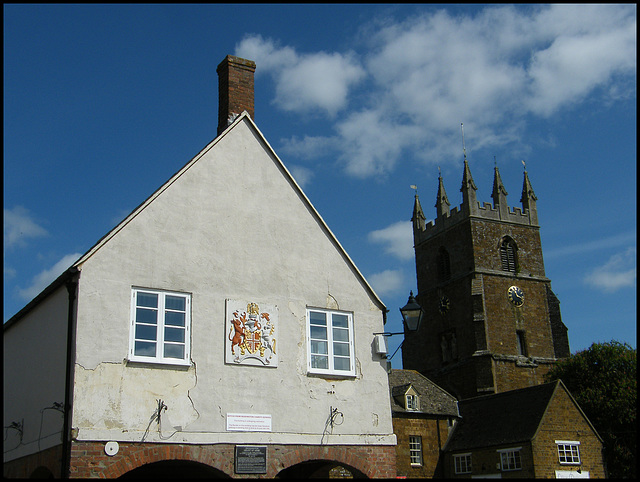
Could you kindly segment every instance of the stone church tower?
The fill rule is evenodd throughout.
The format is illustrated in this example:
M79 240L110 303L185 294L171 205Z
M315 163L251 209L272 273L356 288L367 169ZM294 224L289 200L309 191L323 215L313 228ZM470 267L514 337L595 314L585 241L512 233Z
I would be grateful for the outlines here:
M543 376L555 361L570 355L566 326L561 319L558 299L551 289L551 282L545 275L535 196L525 169L521 201L522 207L508 208L507 193L496 166L492 194L493 202L480 205L476 197L476 186L465 158L462 184L462 206L451 209L442 178L438 185L435 222L425 223L426 218L416 193L412 220L417 274L418 300L426 313L418 333L406 335L402 350L403 368L417 370L460 399L535 385L543 382Z

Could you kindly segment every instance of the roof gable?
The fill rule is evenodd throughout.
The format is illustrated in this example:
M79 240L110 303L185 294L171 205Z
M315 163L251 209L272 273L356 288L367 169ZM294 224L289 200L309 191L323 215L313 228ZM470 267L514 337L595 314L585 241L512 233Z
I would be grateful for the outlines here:
M432 415L451 417L457 417L458 413L457 402L455 398L426 377L414 370L393 369L389 374L389 385L392 409L393 413L409 413L413 414L420 413ZM420 406L418 411L412 410L406 410L404 397L408 394L417 394Z
M576 409L580 414L599 440L602 442L604 441L597 431L580 406L561 379L559 379L553 382L555 385L553 397L560 390L564 391L567 396ZM546 416L549 405L547 405L540 424L534 436L535 437L540 429L544 422L543 421Z
M333 245L349 269L367 292L373 304L383 311L387 308L371 287L318 212L247 113L243 112L220 134L127 216L116 226L100 239L69 268L69 272L81 271L86 263L90 260L115 238L125 232L130 224L134 222L138 216L145 214L156 201L171 189L173 185L178 183L197 167L198 163L209 157L219 149L228 149L229 143L225 140L241 131L246 142L257 142L261 147L254 145L253 152L259 150L269 156L297 197L315 220L315 224L323 231L327 238ZM31 303L10 320L15 323L29 311ZM242 189L242 180L240 176L237 184L240 197ZM238 153L236 158L241 157L243 153Z
M525 442L531 440L537 432L549 404L556 390L557 381L516 390L477 397L460 401L459 406L461 418L444 449L449 452L483 447Z
M373 302L382 310L386 309L385 305L376 294L326 223L265 138L246 111L241 114L229 126L197 155L175 174L124 220L103 238L74 264L80 271L85 262L122 230L126 227L128 223L146 209L184 175L213 150L217 149L234 130L240 129L242 125L247 127L255 139L272 159L276 166L311 214L316 219L317 223L341 255L343 259L368 292ZM242 189L242 179L239 183Z

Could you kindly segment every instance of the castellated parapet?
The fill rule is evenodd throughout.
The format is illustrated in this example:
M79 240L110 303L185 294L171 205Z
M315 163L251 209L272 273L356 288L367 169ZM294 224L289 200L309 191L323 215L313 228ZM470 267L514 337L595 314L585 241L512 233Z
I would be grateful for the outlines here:
M414 213L412 220L414 224L414 241L416 246L423 241L441 233L454 225L469 218L474 218L532 227L539 228L536 204L537 199L534 193L526 171L524 173L524 177L521 201L523 207L516 207L510 208L507 204L507 193L501 180L497 166L494 172L493 203L489 202L480 203L476 198L476 187L470 172L466 159L461 191L463 196L463 201L460 206L449 210L449 203L441 177L439 179L438 197L436 202L437 216L435 220L427 223L417 196L415 200Z
M532 222L530 211L526 211L519 207L510 208L505 219L502 215L501 211L497 209L489 202L484 202L482 206L477 201L477 207L474 214L466 213L462 206L453 208L448 214L444 214L425 224L423 231L416 231L420 238L415 240L418 243L438 234L461 221L470 217L496 221L500 221L527 226L539 227L536 216L535 222Z

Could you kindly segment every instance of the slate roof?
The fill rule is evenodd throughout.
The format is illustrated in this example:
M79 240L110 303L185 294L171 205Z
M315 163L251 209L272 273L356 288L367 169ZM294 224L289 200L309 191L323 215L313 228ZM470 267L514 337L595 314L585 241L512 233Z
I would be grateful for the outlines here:
M448 452L473 449L483 447L525 442L531 440L535 435L555 391L560 381L553 382L515 390L463 400L458 403L461 416L444 449Z
M419 414L436 415L450 417L458 417L458 407L456 398L451 395L427 378L415 370L392 369L389 375L389 384L392 413L398 413ZM404 406L404 395L410 385L417 391L419 398L420 408L417 412L413 410L407 411Z

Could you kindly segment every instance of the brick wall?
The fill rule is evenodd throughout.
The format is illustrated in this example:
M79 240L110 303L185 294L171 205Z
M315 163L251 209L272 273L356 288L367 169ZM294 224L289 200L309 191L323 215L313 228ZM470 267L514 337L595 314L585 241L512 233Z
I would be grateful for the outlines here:
M219 106L218 135L228 126L229 115L233 114L240 115L245 109L253 120L254 118L254 73L256 66L255 62L232 56L228 56L218 65L217 70L219 78Z
M591 478L605 478L602 444L591 427L587 422L570 397L562 387L559 385L544 417L540 428L533 442L533 454L537 478L555 478L555 470L576 470L588 471ZM580 465L560 465L555 440L580 441Z
M234 444L201 445L134 443L120 443L118 453L113 456L107 456L104 451L104 442L73 442L71 454L71 478L109 478L118 477L136 468L150 463L168 460L180 460L197 462L207 465L236 478L256 477L255 475L234 474ZM323 460L334 461L355 468L371 478L386 478L395 477L395 446L319 446L267 445L267 474L260 475L265 478L273 478L284 469L308 460Z
M490 474L500 474L500 478L534 478L535 474L531 445L529 442L523 443L497 446L485 447L471 451L472 455L472 473L455 475L454 454L449 453L444 458L444 470L446 478L469 478L472 476L486 476ZM501 457L498 450L520 448L521 462L522 468L518 470L501 471Z
M441 477L439 464L440 450L446 442L449 432L446 420L437 420L423 417L419 418L408 416L393 416L393 422L394 432L397 438L396 455L396 468L398 476L410 478L428 478ZM422 454L423 462L422 466L411 466L409 451L409 436L422 436Z

